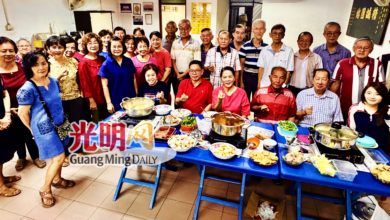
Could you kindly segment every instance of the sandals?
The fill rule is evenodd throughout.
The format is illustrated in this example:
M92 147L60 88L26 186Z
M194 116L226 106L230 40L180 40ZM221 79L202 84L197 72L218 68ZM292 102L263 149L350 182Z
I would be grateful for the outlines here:
M19 189L14 188L10 187L6 187L3 189L4 190L0 192L0 196L7 197L12 197L17 195L21 193L21 190Z
M16 176L17 175L13 176L8 176L3 178L3 180L4 184L8 184L19 181L21 178L21 176Z
M49 208L54 206L56 201L55 202L55 198L53 196L52 192L39 192L39 194L41 198L42 206L45 208Z
M75 186L76 182L75 184L75 181L71 180L67 180L63 178L62 179L61 177L59 181L55 183L53 181L52 185L53 187L67 189L65 188L69 188Z
M63 165L62 163L62 167L68 167L70 164L68 157L67 156L64 160Z
M37 158L38 159L33 160L33 163L39 168L44 168L46 165L46 161L42 160L41 160Z
M18 159L15 166L16 171L20 171L24 169L25 168L27 164L27 160L25 159Z

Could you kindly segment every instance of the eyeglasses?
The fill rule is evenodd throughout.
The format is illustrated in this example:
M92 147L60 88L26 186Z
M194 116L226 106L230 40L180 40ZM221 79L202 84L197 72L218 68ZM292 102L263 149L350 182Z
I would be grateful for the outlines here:
M336 36L340 35L341 32L326 32L325 35L330 36Z
M191 70L190 68L189 73L201 73L202 70Z
M368 51L372 48L369 47L356 47L356 50Z

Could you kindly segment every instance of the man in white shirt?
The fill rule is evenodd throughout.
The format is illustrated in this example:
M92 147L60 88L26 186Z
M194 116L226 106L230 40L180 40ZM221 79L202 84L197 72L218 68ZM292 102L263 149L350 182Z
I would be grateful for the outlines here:
M282 41L285 35L285 29L284 25L280 24L276 24L271 28L271 32L269 35L272 40L271 45L266 46L261 52L258 59L257 66L259 67L258 74L258 88L268 86L270 85L270 81L269 76L273 67L279 66L285 68L288 72L286 83L288 83L291 75L294 69L294 56L293 49L285 45Z

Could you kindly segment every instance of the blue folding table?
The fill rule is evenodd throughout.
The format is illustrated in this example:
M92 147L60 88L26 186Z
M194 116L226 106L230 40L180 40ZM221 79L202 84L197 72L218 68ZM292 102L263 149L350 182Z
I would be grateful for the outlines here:
M341 203L335 198L310 194L302 192L302 187L301 183L307 183L320 185L332 188L336 188L344 190L345 197L344 201L340 201L345 205L346 211L346 219L352 219L352 215L351 202L353 198L353 193L364 193L381 195L386 196L390 196L390 186L384 184L377 180L369 173L359 171L353 182L338 179L337 177L332 177L321 175L313 165L308 163L304 163L298 167L294 167L286 164L282 158L282 157L289 152L287 148L280 147L281 144L285 144L285 138L278 133L275 124L275 131L276 139L279 144L278 150L279 152L279 163L281 178L291 180L296 182L295 188L297 199L297 205L296 209L297 213L297 220L302 219L301 212L301 208L302 196L323 200L335 203ZM298 134L309 134L308 128L299 127ZM382 150L377 150L384 155L386 157Z

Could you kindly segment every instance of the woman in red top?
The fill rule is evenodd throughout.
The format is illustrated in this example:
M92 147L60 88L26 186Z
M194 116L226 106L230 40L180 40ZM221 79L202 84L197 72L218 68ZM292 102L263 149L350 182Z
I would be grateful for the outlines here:
M162 46L162 37L161 33L157 31L153 31L150 35L151 45L152 56L156 58L158 69L159 67L158 80L165 82L166 84L168 81L172 66L170 53L164 48Z
M100 77L98 73L102 64L105 60L100 56L98 55L102 48L102 43L99 36L93 33L88 33L82 38L82 42L85 56L80 62L78 67L79 71L79 77L82 91L83 95L87 100L92 117L92 121L97 122L103 119L108 116Z
M8 91L10 97L11 105L12 120L15 125L17 132L13 139L16 143L18 156L19 158L14 168L19 171L23 169L27 165L25 144L26 144L30 155L34 163L37 167L42 168L46 166L46 162L38 158L39 154L37 146L35 142L32 138L31 132L24 126L17 115L18 101L17 103L16 94L19 88L24 84L26 80L25 75L21 66L15 62L15 56L18 51L15 42L10 39L6 37L0 37L0 77L2 80L4 85L4 89Z
M221 76L222 86L218 87L213 91L212 98L212 108L219 112L230 112L235 113L242 116L248 117L250 114L250 104L247 96L244 90L235 86L235 72L233 68L229 66L222 68L221 72Z

